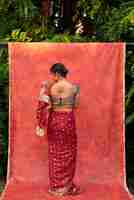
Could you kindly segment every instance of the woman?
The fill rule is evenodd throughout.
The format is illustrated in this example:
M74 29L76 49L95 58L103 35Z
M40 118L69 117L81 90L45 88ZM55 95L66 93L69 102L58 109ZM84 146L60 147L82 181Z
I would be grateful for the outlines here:
M60 63L56 63L50 68L51 80L47 80L42 83L39 98L37 112L37 123L38 125L36 131L37 135L42 136L47 130L48 146L49 172L49 178L50 182L49 191L51 194L60 196L67 195L77 195L80 191L79 187L73 183L73 179L75 172L76 165L77 143L77 139L75 121L74 109L78 107L79 97L79 85L73 84L66 79L68 71L64 65Z

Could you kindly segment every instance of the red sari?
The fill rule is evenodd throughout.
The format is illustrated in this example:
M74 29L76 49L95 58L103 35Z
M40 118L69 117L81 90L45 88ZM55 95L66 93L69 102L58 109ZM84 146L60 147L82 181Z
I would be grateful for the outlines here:
M48 107L50 104L50 100L47 89L47 85L45 81L45 85L43 82L41 89L39 101L37 111L37 117L38 125L43 128L47 127L48 148L49 174L49 191L52 192L56 192L61 195L63 195L68 192L70 188L74 185L73 182L73 178L75 174L76 163L77 147L77 139L75 122L75 118L74 111L59 111L61 112L51 110L50 109L48 113Z

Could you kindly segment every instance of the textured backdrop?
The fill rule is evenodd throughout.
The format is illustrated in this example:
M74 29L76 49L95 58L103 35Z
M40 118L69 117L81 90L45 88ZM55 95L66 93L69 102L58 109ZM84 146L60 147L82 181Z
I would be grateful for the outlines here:
M45 136L41 137L36 136L35 132L37 100L41 82L49 78L49 69L51 65L57 62L61 62L66 65L70 72L68 78L69 80L80 84L80 104L79 108L76 112L76 122L78 138L78 148L77 167L76 171L75 182L81 185L83 192L81 195L73 197L65 197L66 200L75 199L85 200L88 197L93 200L123 200L132 199L127 190L125 173L124 124L124 113L123 109L124 83L125 47L125 43L75 43L71 44L57 43L9 43L10 92L9 97L10 97L9 152L7 182L5 189L2 195L2 200L38 200L57 199L47 194L48 180L47 140Z

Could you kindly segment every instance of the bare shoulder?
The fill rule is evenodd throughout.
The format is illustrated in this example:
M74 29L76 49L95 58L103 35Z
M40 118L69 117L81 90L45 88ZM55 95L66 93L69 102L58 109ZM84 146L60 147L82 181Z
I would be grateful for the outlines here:
M71 81L67 81L69 85L70 85L74 92L75 93L79 93L80 89L80 85L77 83L75 83Z
M52 86L54 83L54 81L50 80L45 80L43 81L42 82L42 86L44 86L48 88Z

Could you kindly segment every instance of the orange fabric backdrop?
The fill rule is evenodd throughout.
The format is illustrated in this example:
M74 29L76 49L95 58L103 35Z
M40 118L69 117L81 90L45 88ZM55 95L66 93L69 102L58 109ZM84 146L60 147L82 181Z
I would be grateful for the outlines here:
M69 197L69 199L84 199L89 196L90 199L99 200L111 200L130 199L130 195L127 191L125 183L125 154L124 150L123 101L123 80L125 53L125 43L76 43L72 44L54 43L9 43L10 75L10 121L9 144L9 156L8 165L7 186L3 194L3 200L9 199L20 200L26 199L31 200L56 199L47 194L48 174L47 145L46 137L38 137L35 133L37 97L39 92L41 82L49 78L49 69L51 65L57 62L61 62L66 65L70 72L68 76L69 80L80 84L80 106L76 113L76 122L78 138L78 148L77 166L75 180L76 183L80 184L83 189L83 193L76 197Z

